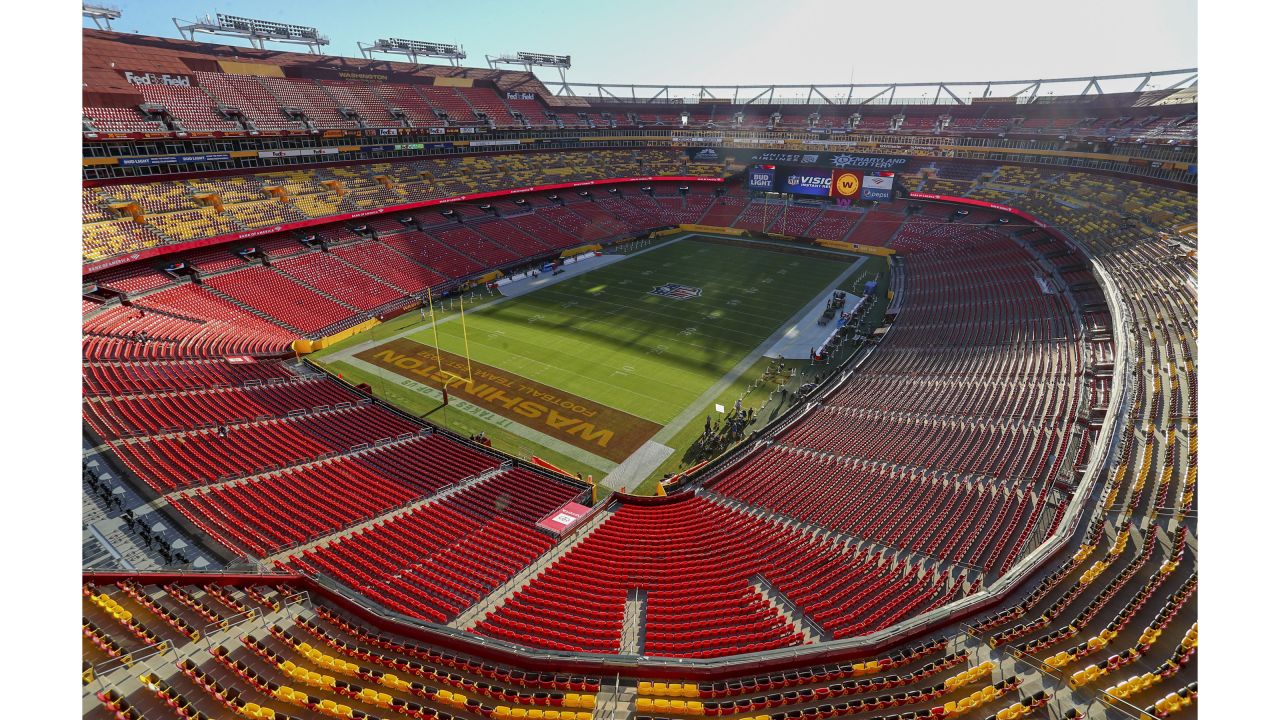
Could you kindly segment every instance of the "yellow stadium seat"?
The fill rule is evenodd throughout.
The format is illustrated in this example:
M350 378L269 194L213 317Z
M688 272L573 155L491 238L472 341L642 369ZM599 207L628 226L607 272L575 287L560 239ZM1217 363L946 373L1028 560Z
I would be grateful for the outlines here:
M636 701L636 711L646 713L653 711L653 701L646 697L639 697Z
M638 693L641 695L648 695L653 693L653 684L648 681L640 681L638 684Z

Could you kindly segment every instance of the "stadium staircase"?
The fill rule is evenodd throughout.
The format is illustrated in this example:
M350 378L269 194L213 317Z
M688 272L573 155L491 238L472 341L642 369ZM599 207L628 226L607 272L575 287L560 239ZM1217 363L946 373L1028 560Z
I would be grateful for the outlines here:
M501 607L514 595L535 579L558 559L580 544L606 521L613 513L616 508L611 507L594 513L578 526L568 538L562 538L545 553L479 602L461 613L448 624L452 627L469 631L489 613Z
M454 88L449 88L470 110L474 118L476 119L480 118L483 111L478 111L476 107L470 102L470 100L466 94L458 91ZM484 116L491 125L491 126L496 122L494 118L489 117L488 113L484 113L483 118Z
M422 92L417 84L408 85L413 93L418 96L427 107L431 109L442 126L450 123L439 119L442 109L431 101L429 95Z
M832 639L831 635L788 598L762 575L757 575L750 585L776 612L788 620L792 627L793 631L802 635L806 644Z
M641 655L644 651L644 637L647 618L648 592L638 587L628 591L623 613L622 628L619 651L623 654Z

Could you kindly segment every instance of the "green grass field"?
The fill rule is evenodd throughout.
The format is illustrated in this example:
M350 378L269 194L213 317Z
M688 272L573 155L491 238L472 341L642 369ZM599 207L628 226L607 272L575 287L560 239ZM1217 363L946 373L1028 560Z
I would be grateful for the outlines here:
M491 300L468 307L464 321L455 313L438 317L435 329L413 313L316 354L316 359L352 380L369 382L377 394L431 421L465 433L486 432L498 448L520 455L536 454L571 471L603 475L610 468L591 455L566 446L540 442L527 429L448 406L422 392L425 386L351 356L397 338L454 354L554 390L642 419L646 428L679 423L656 434L676 451L648 477L647 487L663 472L677 468L689 443L696 438L713 403L731 404L764 369L756 349L855 261L859 256L824 258L772 251L766 246L725 245L694 237L670 243L519 297ZM651 294L655 287L669 283L700 289L701 293L683 300ZM728 383L706 406L698 399L722 379ZM855 275L861 279L873 268L866 262Z

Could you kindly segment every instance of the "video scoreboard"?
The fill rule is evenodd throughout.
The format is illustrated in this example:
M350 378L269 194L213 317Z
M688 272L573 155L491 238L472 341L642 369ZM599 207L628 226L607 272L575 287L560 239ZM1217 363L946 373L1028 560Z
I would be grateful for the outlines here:
M836 168L832 169L764 164L750 166L747 172L747 189L756 191L786 193L797 195L827 197L843 200L891 201L895 173L891 171Z

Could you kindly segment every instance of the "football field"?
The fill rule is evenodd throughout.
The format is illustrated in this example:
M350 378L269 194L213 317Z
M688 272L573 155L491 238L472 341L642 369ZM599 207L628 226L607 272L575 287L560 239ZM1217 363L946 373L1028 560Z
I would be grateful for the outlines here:
M404 328L378 329L318 354L317 359L351 379L368 381L376 393L420 416L467 434L485 431L496 447L522 455L536 454L571 471L607 475L638 452L668 456L660 441L694 421L701 427L706 393L754 367L767 341L813 301L823 302L828 287L861 260L852 255L821 257L784 252L767 244L727 243L694 236L621 258L598 258L609 263L519 296L493 300L430 322L411 322ZM445 386L451 399L448 408L440 408Z

